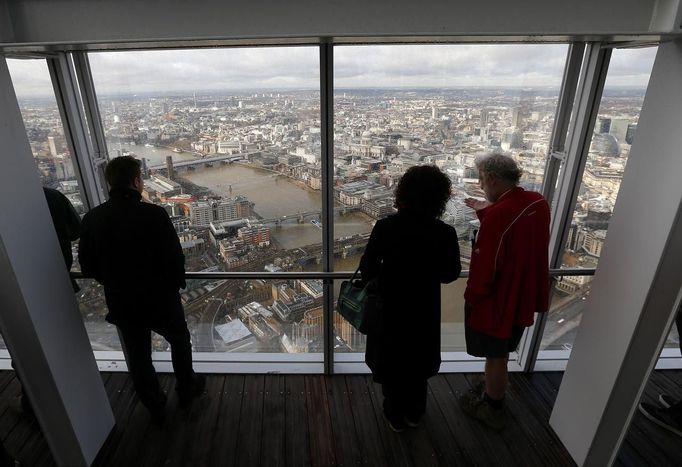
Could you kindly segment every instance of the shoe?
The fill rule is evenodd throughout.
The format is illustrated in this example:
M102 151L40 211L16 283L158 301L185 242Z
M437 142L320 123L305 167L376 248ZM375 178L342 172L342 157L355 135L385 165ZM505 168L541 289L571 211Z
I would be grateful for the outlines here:
M187 389L181 389L176 386L176 390L178 394L179 401L178 402L178 406L182 408L188 407L194 399L200 396L203 392L205 388L206 384L206 380L205 376L201 375L195 375L192 381Z
M661 427L666 429L675 434L682 437L682 423L674 418L673 417L669 410L646 403L640 403L638 407L641 413L648 419Z
M398 433L404 432L407 426L404 420L400 417L390 416L384 410L383 413L384 417L390 429L395 432Z
M480 421L490 428L496 431L500 431L506 426L507 418L505 409L495 409L480 395L476 395L470 391L459 397L459 404L464 412Z
M666 394L660 394L659 397L659 403L666 409L681 402Z
M419 425L421 421L421 416L417 417L411 417L406 415L403 420L406 425L411 428L417 428Z

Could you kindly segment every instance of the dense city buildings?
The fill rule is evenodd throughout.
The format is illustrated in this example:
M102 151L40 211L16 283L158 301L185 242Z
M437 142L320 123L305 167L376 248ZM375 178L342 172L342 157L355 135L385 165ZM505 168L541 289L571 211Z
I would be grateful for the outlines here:
M319 271L322 256L320 92L294 89L232 92L184 92L131 95L100 94L99 103L110 158L130 154L142 160L145 179L144 199L165 207L179 236L189 271ZM485 151L498 150L511 156L523 167L522 187L541 190L559 92L557 88L487 87L460 89L336 89L334 97L334 269L354 271L375 221L395 212L393 190L401 175L413 165L434 164L451 178L454 192L442 220L457 228L466 269L477 224L475 213L462 202L467 196L483 197L473 159ZM192 280L182 295L196 351L275 352L319 352L322 348L322 287L320 281L224 281ZM636 127L644 90L606 90L602 101L564 257L566 267L594 267L599 258ZM83 211L77 179L54 102L24 99L21 105L31 145L43 183L63 191ZM101 350L117 348L116 334L103 320L105 306L100 286L84 280L79 298L89 331ZM363 351L365 338L335 314L336 351ZM589 277L571 277L557 282L556 291L569 305L589 292ZM165 351L167 343L157 338L154 348ZM552 330L554 341L561 343L561 330Z

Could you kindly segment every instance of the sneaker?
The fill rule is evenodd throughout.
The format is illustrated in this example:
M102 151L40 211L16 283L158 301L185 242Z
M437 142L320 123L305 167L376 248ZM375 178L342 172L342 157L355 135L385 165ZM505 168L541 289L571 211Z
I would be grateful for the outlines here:
M659 403L666 409L681 402L666 394L660 394L659 397Z
M383 415L390 429L395 432L398 433L404 432L407 426L403 418L394 416L389 416L384 409Z
M459 404L464 412L480 421L490 428L496 431L500 431L506 426L507 418L505 409L495 409L481 396L470 391L459 397Z
M205 376L201 375L195 375L188 389L181 389L176 386L176 390L178 394L178 403L179 407L184 408L188 407L194 399L202 395L206 385L206 380Z
M651 421L677 435L682 437L682 424L672 416L669 410L646 403L640 403L638 407L641 413Z

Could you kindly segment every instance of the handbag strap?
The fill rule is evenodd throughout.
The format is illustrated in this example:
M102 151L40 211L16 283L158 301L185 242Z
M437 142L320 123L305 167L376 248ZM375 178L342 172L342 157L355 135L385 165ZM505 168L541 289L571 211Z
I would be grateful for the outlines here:
M359 265L353 274L350 280L351 283L355 280L360 270L360 266Z

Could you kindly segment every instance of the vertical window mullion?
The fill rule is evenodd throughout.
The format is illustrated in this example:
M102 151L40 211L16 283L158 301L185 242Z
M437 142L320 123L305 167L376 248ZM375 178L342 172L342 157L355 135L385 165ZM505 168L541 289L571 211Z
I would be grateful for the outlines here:
M87 55L85 52L72 52L74 66L83 103L83 107L90 135L92 140L93 152L93 158L92 162L95 172L95 180L98 190L98 201L103 202L107 197L107 188L103 173L108 159L108 153L101 116L97 102L97 98Z
M553 180L551 189L553 196L547 200L552 202L552 222L550 234L550 268L560 268L562 255L581 182L593 130L607 73L611 50L603 47L601 43L590 43L587 48L575 97L573 117L567 125L568 135L564 142L566 146L565 153L562 163L562 172L555 192ZM546 314L539 316L536 323L527 333L522 352L520 352L521 364L526 371L532 371L540 348L546 318ZM553 139L553 151L555 142L561 141ZM556 149L563 149L559 145ZM550 188L545 188L546 193Z
M83 201L88 210L98 205L98 190L93 168L91 155L93 149L89 138L84 114L74 70L71 62L65 53L60 53L54 58L48 58L47 63L52 81L57 103L65 131L65 138L72 155L78 180L83 194Z
M328 41L323 41L320 45L320 96L321 118L321 160L322 182L322 222L323 272L333 272L334 251L333 253L334 241L333 225L334 217L333 174L334 165L333 153L333 45ZM324 374L332 374L334 369L333 324L334 292L334 281L326 278L323 283L324 304L323 308L324 342Z

